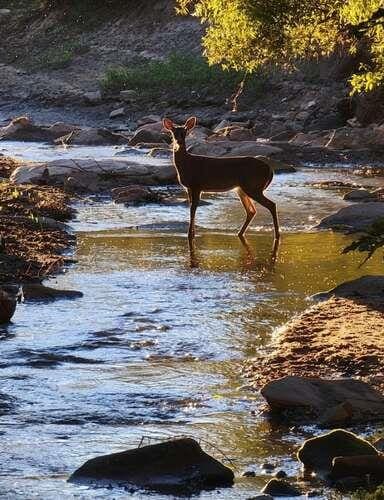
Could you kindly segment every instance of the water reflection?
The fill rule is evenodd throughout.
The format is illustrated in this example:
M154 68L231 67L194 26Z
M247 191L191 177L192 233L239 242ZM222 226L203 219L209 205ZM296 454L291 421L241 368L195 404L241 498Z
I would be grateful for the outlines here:
M51 281L50 285L81 290L85 295L78 300L34 305L26 303L18 308L14 320L2 333L0 375L1 393L13 399L0 419L3 445L0 455L5 470L0 474L0 491L12 498L109 498L111 491L80 490L77 486L65 483L68 475L86 460L96 455L123 450L137 445L143 434L157 437L184 434L208 439L235 461L239 474L246 468L255 470L256 478L239 478L234 489L203 493L199 499L244 499L254 495L270 476L261 466L265 461L272 462L293 476L299 472L292 454L309 429L280 429L262 417L263 404L258 395L247 391L238 375L241 360L265 349L275 328L308 305L307 296L363 274L382 273L382 262L378 254L362 270L357 268L361 257L353 254L341 255L340 250L350 241L349 237L331 233L284 233L279 249L273 247L271 232L250 234L245 242L226 232L200 231L191 255L183 225L165 229L159 217L157 228L122 229L78 233L77 265L67 273ZM126 491L113 491L114 498L126 498Z

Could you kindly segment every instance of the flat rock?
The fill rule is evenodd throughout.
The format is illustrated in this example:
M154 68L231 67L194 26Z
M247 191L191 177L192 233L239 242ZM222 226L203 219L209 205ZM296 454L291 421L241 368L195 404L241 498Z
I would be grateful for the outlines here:
M144 165L125 158L112 158L99 160L87 159L61 159L39 164L23 164L13 171L10 181L16 184L44 184L68 186L74 189L82 189L88 191L96 191L131 184L137 184L156 185L176 182L176 173L173 165L164 163Z
M73 299L82 297L83 293L79 291L73 290L57 289L50 287L37 283L28 283L23 285L23 295L26 301L52 301L60 299Z
M375 220L384 216L384 203L376 202L369 202L362 204L355 204L342 208L335 213L322 219L316 228L321 229L328 229L341 230L353 232L356 232L367 229Z
M384 301L384 276L380 275L369 275L345 282L325 292L323 292L313 295L312 298L316 300L327 300L333 296L346 297L366 298L373 297L382 297Z
M332 468L332 463L335 457L352 457L362 455L378 456L378 452L369 442L361 438L350 432L340 429L338 429L318 437L311 438L304 442L298 452L298 458L303 464L308 471L316 471L325 473L329 473Z
M276 411L305 409L310 410L311 416L306 416L312 423L315 417L319 419L318 423L326 427L332 427L335 423L367 421L371 420L384 419L384 398L379 392L363 381L351 379L328 380L316 378L308 378L296 376L288 376L268 383L261 389L261 393L272 410Z
M129 450L124 452L102 456L89 460L71 475L69 482L94 482L107 480L119 483L126 483L133 486L172 495L182 494L187 495L198 493L202 490L233 485L234 475L232 471L204 452L195 440L187 438L183 438L157 444Z

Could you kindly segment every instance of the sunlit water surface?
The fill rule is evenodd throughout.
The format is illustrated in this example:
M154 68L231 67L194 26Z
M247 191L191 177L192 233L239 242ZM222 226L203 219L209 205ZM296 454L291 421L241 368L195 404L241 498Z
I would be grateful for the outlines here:
M79 263L48 283L53 286L81 290L85 297L72 301L20 305L11 325L0 331L0 392L10 397L0 418L1 449L0 495L7 498L148 498L144 493L131 494L124 490L92 489L67 483L68 475L88 459L98 455L120 451L136 446L142 437L161 438L183 434L206 440L217 448L213 453L218 459L231 458L237 476L234 488L202 493L199 498L244 499L256 494L270 477L261 467L266 461L294 476L300 472L293 454L310 429L275 427L260 415L263 403L258 395L247 390L239 375L239 363L267 344L275 328L308 306L308 296L360 275L382 273L382 264L377 256L361 270L358 266L361 256L339 254L351 238L329 232L303 232L325 215L346 204L338 192L307 187L306 182L324 179L339 179L362 182L350 174L323 170L304 169L297 173L277 176L270 191L271 197L279 202L281 219L285 231L276 265L271 265L271 232L269 215L260 210L245 248L234 235L243 218L241 206L233 194L206 198L213 203L198 209L199 234L192 267L185 236L185 225L188 215L185 206L170 207L158 205L126 208L104 200L87 200L78 203L78 214L72 226L78 237L76 254ZM255 470L256 478L241 478L243 470Z

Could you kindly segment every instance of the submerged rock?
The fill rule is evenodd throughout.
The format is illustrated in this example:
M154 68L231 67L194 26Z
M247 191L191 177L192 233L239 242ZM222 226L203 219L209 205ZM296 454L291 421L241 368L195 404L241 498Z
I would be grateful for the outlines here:
M361 455L365 455L378 456L378 451L370 443L350 432L340 429L338 429L318 437L311 438L304 442L298 452L298 458L303 464L306 469L310 471L316 471L325 473L329 473L332 468L332 463L335 457L355 457Z
M264 487L262 490L262 493L271 495L273 497L290 497L301 496L302 494L301 490L284 480L280 479L271 479Z
M146 186L134 185L119 188L115 188L111 191L113 200L117 203L131 204L160 202L165 196L155 192Z
M384 419L384 397L377 391L363 381L351 379L328 380L316 378L308 378L296 376L289 376L270 382L262 388L261 393L273 411L299 410L298 416L302 419L309 419L312 423L314 418L318 418L318 423L325 427L330 427L347 422L365 422L371 420Z
M174 440L95 458L88 461L71 475L69 482L88 482L109 480L113 482L124 483L138 487L167 494L193 494L205 489L213 489L219 487L232 486L234 478L232 471L204 452L195 440L187 438L182 438Z
M367 229L374 222L379 218L384 217L384 203L376 202L367 202L363 204L355 204L342 208L335 213L322 219L316 228L323 229L346 230L346 231L355 232Z
M384 276L378 275L369 275L345 282L326 292L322 292L314 295L311 297L316 300L327 300L333 296L346 297L353 297L357 298L362 297L366 298L373 297L384 297Z

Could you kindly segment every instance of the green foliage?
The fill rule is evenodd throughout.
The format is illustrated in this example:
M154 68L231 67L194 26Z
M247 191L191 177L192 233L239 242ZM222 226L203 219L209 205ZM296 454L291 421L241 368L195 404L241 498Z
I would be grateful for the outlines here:
M79 43L71 42L64 42L41 52L38 57L35 65L42 68L55 69L62 69L68 66L72 61L75 55L84 53L88 49L84 46Z
M329 55L342 45L352 53L356 54L362 45L369 50L369 62L361 66L359 74L354 75L351 80L352 86L356 91L371 90L384 82L384 11L383 0L275 0L268 2L261 0L177 0L178 12L183 14L190 13L198 17L207 27L203 42L208 61L212 64L220 64L224 67L252 72L267 64L277 65L292 69L298 60Z
M130 66L109 68L100 82L102 86L106 91L117 91L127 89L138 90L143 95L150 95L155 98L164 92L177 94L179 90L186 92L206 93L213 95L231 93L242 78L235 70L224 70L216 65L209 66L205 59L199 56L174 54L162 61L142 61ZM248 87L252 91L256 96L261 86L261 79L256 75L249 80Z
M367 256L361 264L361 266L380 248L384 246L384 218L380 218L372 224L370 228L358 239L354 241L348 246L344 249L342 253L347 253L353 251L357 251L367 253Z

